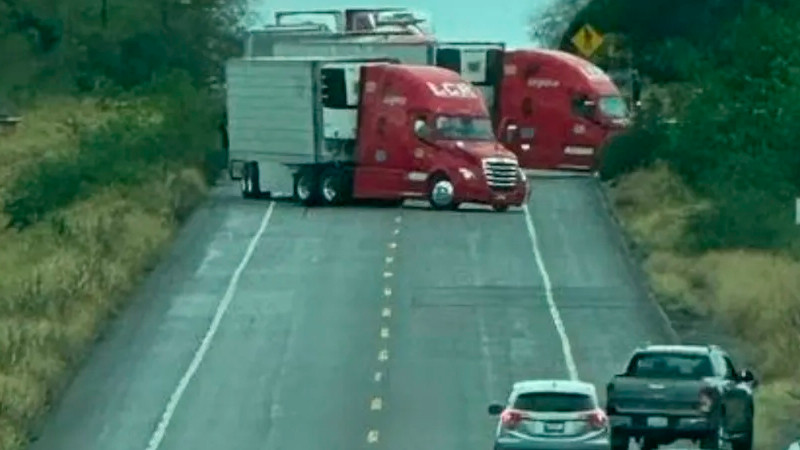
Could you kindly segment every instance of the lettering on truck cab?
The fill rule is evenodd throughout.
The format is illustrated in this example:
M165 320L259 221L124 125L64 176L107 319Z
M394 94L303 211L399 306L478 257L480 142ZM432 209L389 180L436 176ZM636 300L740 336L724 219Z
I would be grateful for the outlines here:
M436 97L457 98L478 98L478 96L470 83L462 82L443 82L437 85L431 82L427 82L428 87Z

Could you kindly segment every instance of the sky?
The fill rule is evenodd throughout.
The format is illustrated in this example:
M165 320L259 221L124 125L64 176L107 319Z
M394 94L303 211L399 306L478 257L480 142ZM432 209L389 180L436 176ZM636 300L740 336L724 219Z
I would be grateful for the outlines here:
M504 41L508 47L520 47L533 45L527 33L527 20L538 11L556 0L504 0L492 2L472 0L251 0L251 6L261 17L264 23L272 23L274 19L273 12L277 10L320 9L343 9L349 7L405 7L423 10L431 16L435 33L438 38L445 40L475 40Z

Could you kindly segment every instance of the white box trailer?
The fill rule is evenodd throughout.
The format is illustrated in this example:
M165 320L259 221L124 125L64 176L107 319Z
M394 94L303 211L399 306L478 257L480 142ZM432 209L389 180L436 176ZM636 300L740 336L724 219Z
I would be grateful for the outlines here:
M294 33L269 29L251 31L246 40L244 57L292 56L364 57L368 58L385 57L398 59L402 64L434 65L452 70L460 74L463 79L472 83L481 90L490 111L495 115L497 106L495 101L503 76L503 57L505 50L505 44L501 42L449 42L402 35L365 35L355 36L335 33L319 34L298 32Z
M226 66L226 95L229 143L229 174L232 179L241 180L245 161L254 161L258 164L262 190L280 195L292 195L292 172L297 165L352 161L356 132L360 67L366 64L381 64L398 62L390 58L337 58L271 57L267 58L244 58L229 60Z

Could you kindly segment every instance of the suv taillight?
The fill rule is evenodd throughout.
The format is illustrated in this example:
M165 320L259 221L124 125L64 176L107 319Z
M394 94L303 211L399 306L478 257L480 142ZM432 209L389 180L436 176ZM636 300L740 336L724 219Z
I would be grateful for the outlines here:
M522 412L517 410L511 409L505 409L500 417L503 427L509 429L515 428L522 420L523 416Z
M608 418L603 410L597 409L588 414L586 418L591 428L596 429L601 429L605 428L608 424Z

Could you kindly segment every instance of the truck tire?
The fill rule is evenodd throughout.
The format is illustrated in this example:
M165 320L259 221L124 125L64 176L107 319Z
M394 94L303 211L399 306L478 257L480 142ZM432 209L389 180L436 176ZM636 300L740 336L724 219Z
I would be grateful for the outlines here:
M458 204L454 202L454 186L451 180L446 175L440 174L434 176L429 183L429 188L428 197L431 207L436 210L454 210L458 208Z
M493 205L493 207L494 211L499 212L504 212L508 210L509 209L509 205Z
M317 203L318 195L318 185L319 181L315 170L303 168L296 174L294 182L294 195L297 200L298 201L305 206L312 206Z
M257 198L260 193L260 183L259 172L257 163L252 161L244 164L242 171L242 175L240 183L241 194L243 198L248 199Z
M324 205L339 205L345 202L348 196L347 183L347 175L344 170L333 167L326 168L320 177L320 181L318 185L319 191L318 195Z
M629 446L630 438L626 435L619 432L615 432L612 428L611 435L611 450L628 450Z
M721 425L717 430L708 434L708 435L701 439L699 447L702 449L718 450L725 447L724 443L721 437L723 432Z

